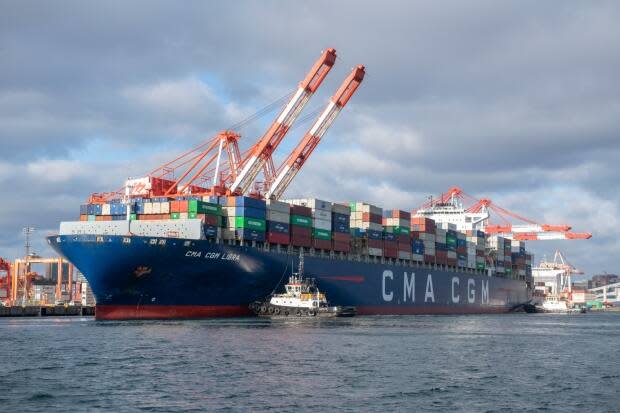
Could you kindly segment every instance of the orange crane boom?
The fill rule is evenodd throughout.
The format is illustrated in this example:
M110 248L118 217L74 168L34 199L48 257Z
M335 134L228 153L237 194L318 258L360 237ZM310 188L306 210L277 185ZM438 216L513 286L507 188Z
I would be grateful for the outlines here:
M230 193L243 194L249 189L259 173L263 169L273 153L301 112L303 108L328 74L336 60L336 49L330 48L324 52L314 65L304 80L300 83L299 88L265 134L258 142L246 159L242 162L243 167L230 187Z
M327 106L307 132L299 143L279 169L278 175L270 186L265 195L266 198L276 199L280 198L292 180L296 175L310 156L313 151L318 145L326 132L332 124L337 116L355 92L363 80L365 73L365 67L362 65L358 65L343 82L337 91L330 100Z

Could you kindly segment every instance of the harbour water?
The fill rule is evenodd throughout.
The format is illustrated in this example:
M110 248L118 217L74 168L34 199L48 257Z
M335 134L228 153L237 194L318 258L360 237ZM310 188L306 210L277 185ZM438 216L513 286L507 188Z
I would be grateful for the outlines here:
M11 412L101 412L279 411L519 411L620 411L620 314L594 313L583 315L517 314L512 315L355 317L351 319L294 321L288 320L233 319L223 320L96 322L93 318L0 318L0 411Z

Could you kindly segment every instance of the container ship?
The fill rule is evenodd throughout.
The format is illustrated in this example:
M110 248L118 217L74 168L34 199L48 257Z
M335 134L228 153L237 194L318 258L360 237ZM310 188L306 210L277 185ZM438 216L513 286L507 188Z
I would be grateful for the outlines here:
M531 255L525 251L523 243L496 236L489 237L477 230L457 231L455 223L440 223L399 210L382 210L376 206L360 202L347 205L312 199L291 200L284 202L239 196L220 198L218 203L192 199L173 201L139 200L134 205L136 212L127 221L124 215L107 215L109 210L123 212L125 204L105 204L101 211L94 205L83 205L82 221L61 223L60 234L48 239L54 249L69 260L85 275L96 297L97 319L185 318L240 316L250 315L249 305L282 287L298 263L299 252L304 250L306 274L315 279L334 305L355 306L358 314L449 314L509 312L530 300Z
M284 107L263 136L243 153L238 148L239 135L231 128L140 178L127 180L119 191L93 194L81 208L79 221L62 222L59 233L48 238L50 245L85 274L97 300L96 315L97 319L193 318L251 315L249 305L281 287L298 263L300 252L305 256L305 274L314 279L333 305L356 307L358 314L441 314L509 312L530 301L531 254L526 252L523 242L485 233L477 220L455 204L435 203L420 211L387 210L365 202L330 202L314 198L283 200L283 194L363 80L365 68L359 64L350 73L284 162L276 168L272 155L336 61L335 49L326 49L296 90L279 103Z

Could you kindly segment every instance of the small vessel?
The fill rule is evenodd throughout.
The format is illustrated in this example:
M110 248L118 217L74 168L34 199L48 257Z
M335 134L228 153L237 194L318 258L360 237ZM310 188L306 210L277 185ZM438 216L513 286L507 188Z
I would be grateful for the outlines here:
M350 317L355 315L355 307L335 306L330 306L324 293L320 292L314 278L305 278L303 275L303 253L300 253L299 271L291 275L288 282L285 286L285 293L279 294L272 294L268 300L255 302L250 305L250 309L258 316L273 317Z

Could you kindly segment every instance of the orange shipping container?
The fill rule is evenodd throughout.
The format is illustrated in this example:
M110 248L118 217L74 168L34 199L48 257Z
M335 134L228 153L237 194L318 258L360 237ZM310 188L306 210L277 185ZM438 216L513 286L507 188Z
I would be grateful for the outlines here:
M180 201L176 201L176 200L170 202L170 212L180 212L179 205Z
M88 221L88 216L86 215L80 215L80 221Z

